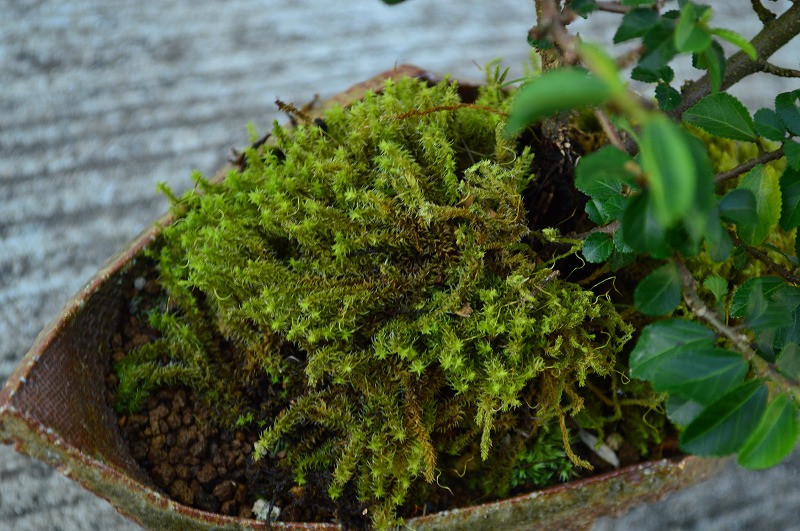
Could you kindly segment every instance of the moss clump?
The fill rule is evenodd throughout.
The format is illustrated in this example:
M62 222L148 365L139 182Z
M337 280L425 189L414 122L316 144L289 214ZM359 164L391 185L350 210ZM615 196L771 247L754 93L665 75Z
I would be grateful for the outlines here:
M584 405L586 379L610 376L632 331L608 300L563 279L526 243L529 233L522 193L531 180L531 151L501 136L508 96L494 84L484 88L475 104L461 103L455 85L445 82L432 87L415 79L387 83L382 95L370 94L357 105L329 110L321 122L287 130L275 125L273 147L246 153L247 166L214 185L198 177L197 189L172 199L176 221L165 229L157 251L161 280L171 298L151 320L163 337L133 353L119 366L121 407L135 407L150 388L167 383L189 383L217 405L222 423L253 417L266 427L257 446L255 459L282 449L300 484L308 471L330 471L329 495L335 498L351 487L368 507L374 523L381 527L394 523L396 511L420 485L438 483L466 470L496 482L485 489L499 495L507 490L519 452L531 453L527 441L577 415ZM252 405L253 386L271 385L294 393L286 408L272 418ZM237 359L223 359L220 340L233 345ZM620 418L597 413L592 422L603 424ZM457 466L475 457L470 467ZM614 386L610 403L620 394Z

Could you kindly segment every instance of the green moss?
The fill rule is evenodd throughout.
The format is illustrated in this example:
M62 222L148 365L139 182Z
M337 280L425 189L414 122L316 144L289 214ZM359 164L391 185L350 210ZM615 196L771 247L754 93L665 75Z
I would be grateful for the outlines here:
M151 316L163 338L130 354L119 367L121 407L136 408L149 390L162 384L187 383L216 400L222 423L264 422L267 426L257 444L255 459L282 448L300 484L311 469L331 471L330 495L336 499L351 484L380 528L396 522L395 511L420 484L441 484L461 474L459 462L474 461L462 470L493 483L483 490L502 495L512 483L519 455L538 455L529 444L568 416L576 419L587 400L599 400L586 386L589 379L603 384L610 399L584 410L584 422L601 430L607 419L619 423L621 387L616 384L620 353L633 332L610 301L559 277L549 256L538 256L525 242L529 233L522 193L531 180L531 151L500 135L509 97L496 84L485 87L475 105L461 103L454 85L445 82L430 88L419 80L388 81L382 95L371 94L351 107L328 110L322 123L287 130L275 125L272 148L246 152L247 167L215 185L197 176L197 188L171 200L177 221L165 229L157 253L162 284L170 294L166 309ZM270 385L297 393L275 419L249 407L246 399L258 385ZM219 336L232 347L235 359L222 359ZM648 389L636 390L643 402L658 403Z

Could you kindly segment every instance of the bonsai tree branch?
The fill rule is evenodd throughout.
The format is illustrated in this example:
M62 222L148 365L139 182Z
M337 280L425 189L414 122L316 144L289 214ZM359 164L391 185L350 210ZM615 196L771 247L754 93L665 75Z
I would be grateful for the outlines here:
M773 383L794 400L800 395L800 383L789 379L784 376L771 364L758 355L752 347L748 336L727 325L717 313L706 305L697 292L697 282L682 261L678 260L676 262L680 271L683 288L683 298L687 306L697 317L708 324L716 333L730 341L732 345L750 364L757 376Z
M795 77L800 77L800 70L787 68L778 66L771 63L765 60L759 60L758 64L760 71L777 76L782 77L786 77L790 78Z
M621 14L625 14L629 12L635 8L635 6L624 5L620 2L612 1L597 1L595 4L598 10L613 13Z
M779 276L788 282L798 285L800 285L800 278L789 271L785 268L775 263L767 254L760 250L745 243L734 234L730 234L734 244L738 246L742 246L749 255L763 263L769 271Z
M778 17L773 18L765 22L763 29L750 41L756 51L758 60L754 62L742 51L736 53L727 61L726 70L721 86L721 90L725 90L747 76L762 70L759 65L759 61L764 61L800 33L800 2L795 2L788 10ZM682 116L685 110L692 106L705 96L711 92L711 83L708 74L686 84L682 90L682 99L681 104L671 111L670 115L676 118Z
M759 165L779 159L785 155L784 148L783 145L776 150L764 153L745 162L726 172L718 174L715 178L715 183L718 184L734 178L747 172Z
M751 4L754 11L757 15L760 21L764 24L768 23L776 18L776 15L762 4L760 0L751 0Z

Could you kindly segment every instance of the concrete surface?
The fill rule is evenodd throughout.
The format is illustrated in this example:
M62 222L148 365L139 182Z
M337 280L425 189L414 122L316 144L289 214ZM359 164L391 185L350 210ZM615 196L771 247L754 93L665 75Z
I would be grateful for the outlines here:
M156 183L163 180L179 190L189 185L193 168L210 174L225 161L230 148L246 144L245 124L250 121L263 133L275 117L274 98L303 103L318 93L324 97L399 63L415 63L430 69L480 79L478 65L500 56L519 74L527 57L525 34L533 18L530 0L415 0L390 8L375 0L228 0L173 0L169 2L74 0L69 2L6 0L0 2L0 383L6 379L40 330L105 260L165 209L165 201L155 193ZM800 504L799 455L779 467L759 474L731 467L714 481L634 511L624 518L599 521L595 529L800 529L795 510ZM32 530L138 529L106 503L47 467L0 445L0 529ZM721 24L752 36L758 27L740 26L750 9L747 1L715 2ZM753 108L767 104L776 87L756 81L737 92ZM582 30L584 35L609 35L614 17ZM796 68L799 48L796 40L783 55L783 65Z

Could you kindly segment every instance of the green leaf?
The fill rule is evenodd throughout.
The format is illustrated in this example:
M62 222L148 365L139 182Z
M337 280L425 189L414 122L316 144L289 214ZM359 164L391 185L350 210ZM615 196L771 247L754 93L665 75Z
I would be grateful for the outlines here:
M754 114L754 122L756 133L770 140L777 141L783 141L786 137L786 129L779 115L774 110L766 108L761 108Z
M726 67L726 63L724 51L718 42L714 41L707 49L702 52L697 54L693 54L693 65L697 68L707 70L710 78L713 92L715 93L720 90L722 81L725 75Z
M606 210L604 202L590 197L585 206L585 210L590 220L597 225L606 225L614 219Z
M664 257L670 252L666 242L666 231L663 225L657 221L648 193L642 193L633 197L629 202L621 218L621 224L619 230L622 240L635 252L646 252L656 257Z
M685 135L678 126L663 115L658 114L643 124L640 150L642 167L647 175L655 214L660 223L667 226L682 218L690 209L696 198L698 176L690 146Z
M779 222L781 215L781 192L778 175L772 166L758 165L743 177L738 188L752 191L756 199L756 210L758 217L757 223L750 225L737 225L737 232L742 239L750 245L758 245L763 242L774 226Z
M751 190L745 189L734 189L729 192L720 200L719 207L720 216L725 219L731 222L743 225L755 225L758 221L758 216L756 208L756 201L755 196Z
M680 446L682 450L700 456L718 457L728 455L737 451L745 444L761 421L766 405L768 392L766 385L759 381L751 381L734 389L703 410L685 429L680 438Z
M680 426L685 426L691 423L704 409L704 405L696 401L674 394L670 394L666 403L666 411L669 418L672 422Z
M631 6L653 6L655 1L651 0L622 0L622 4L624 5Z
M650 380L657 377L660 365L684 350L714 348L715 337L713 331L707 327L699 323L682 319L670 319L656 322L645 327L642 332L630 356L630 375L635 378Z
M573 0L570 5L570 9L579 15L585 18L590 13L597 9L596 2L593 0Z
M800 143L793 140L789 140L784 143L784 150L788 165L795 170L800 171Z
M745 324L750 328L757 331L762 331L780 328L788 325L791 321L791 309L786 308L784 304L765 294L762 283L757 283L751 291L749 296Z
M582 253L587 262L593 263L597 263L605 261L610 257L614 248L614 244L611 235L601 232L596 232L589 235L584 241L582 249Z
M636 255L635 253L621 251L616 248L613 250L609 263L612 272L615 272L631 264L635 261Z
M766 297L770 297L784 286L785 282L780 278L772 276L765 276L767 277L751 278L744 282L735 292L731 301L729 312L731 317L736 318L744 318L747 314L748 302L754 290L761 290Z
M580 108L598 106L607 101L611 94L611 90L605 82L582 69L573 67L548 71L530 81L520 89L513 101L510 118L506 126L506 135L513 136L529 124L556 113Z
M575 186L580 191L593 198L604 199L610 196L616 196L621 194L624 185L633 185L633 177L626 168L627 164L632 164L633 160L628 154L617 148L609 145L581 158L576 168Z
M733 246L732 240L728 232L722 224L718 216L714 216L709 221L707 227L705 236L709 246L709 252L712 259L716 262L721 262L726 261L730 257Z
M651 273L638 284L635 290L634 299L637 309L646 315L654 316L668 314L677 307L681 300L682 290L681 272L675 262L670 262Z
M711 34L715 35L725 40L738 47L754 61L757 59L757 54L754 46L744 37L733 31L721 28L711 29Z
M782 206L780 220L780 226L787 231L800 226L800 171L788 167L784 172L779 181L781 193Z
M667 83L660 83L656 86L655 95L661 110L667 112L672 110L680 104L681 100L681 94Z
M771 467L779 463L794 449L800 434L800 422L798 422L798 406L786 396L781 394L771 401L763 415L759 424L739 453L738 462L741 466L752 469L762 469Z
M708 289L714 296L716 301L718 302L722 300L728 292L728 281L720 276L716 275L712 275L705 278L702 285Z
M713 135L734 140L754 141L757 137L753 120L744 105L732 95L724 92L719 92L705 97L696 104L684 112L683 119Z
M644 52L639 61L637 69L641 71L648 72L662 78L661 73L670 61L677 53L675 46L674 31L672 28L673 22L668 20L662 19L660 25L653 28L647 32L643 39ZM668 82L672 79L663 79Z
M670 83L674 78L674 72L672 68L666 65L654 70L649 70L639 66L634 68L631 73L631 79L647 83L658 83L656 82Z
M800 136L800 105L798 100L800 100L800 88L793 91L779 94L775 100L775 107L778 114L785 125L788 131L794 135Z
M639 8L628 12L623 17L619 27L616 32L613 38L613 43L620 43L635 38L644 36L649 30L659 24L659 16L658 12L650 8Z
M656 391L674 393L702 404L710 404L734 388L743 383L750 366L737 352L707 347L703 349L682 349L679 353L660 364L656 376L650 380Z
M708 31L702 24L698 24L698 15L696 5L691 2L685 2L681 7L680 17L674 35L676 49L680 52L701 52L705 50L710 46L712 39Z
M788 343L783 348L776 361L777 368L786 376L794 380L800 380L800 346L796 343Z

